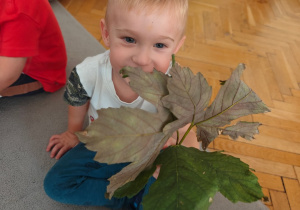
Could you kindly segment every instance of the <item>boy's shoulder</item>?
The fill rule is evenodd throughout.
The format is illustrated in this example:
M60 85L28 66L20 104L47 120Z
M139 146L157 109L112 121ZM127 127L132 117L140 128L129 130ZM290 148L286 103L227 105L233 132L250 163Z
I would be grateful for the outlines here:
M98 69L100 65L105 65L109 62L109 50L108 50L103 53L90 57L85 58L81 63L76 66L76 69L89 69L94 68Z

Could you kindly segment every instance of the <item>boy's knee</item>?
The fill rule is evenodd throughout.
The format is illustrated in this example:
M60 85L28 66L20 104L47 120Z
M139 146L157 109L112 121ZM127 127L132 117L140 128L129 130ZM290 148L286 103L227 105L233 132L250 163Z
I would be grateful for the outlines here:
M73 190L72 184L72 182L74 186L73 180L65 176L60 175L60 173L56 170L50 170L46 176L44 180L44 190L47 195L52 199L56 201L64 203L69 203L65 200L68 198L68 193Z
M44 189L47 195L54 200L58 201L61 196L61 191L58 186L58 179L57 175L54 174L50 171L46 176L44 180Z

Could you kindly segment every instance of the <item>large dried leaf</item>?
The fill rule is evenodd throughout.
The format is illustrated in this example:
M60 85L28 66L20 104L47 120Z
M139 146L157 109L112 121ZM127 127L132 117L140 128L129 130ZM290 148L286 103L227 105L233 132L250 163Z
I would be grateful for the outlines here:
M130 85L132 89L136 92L144 99L148 101L157 107L162 105L161 104L161 98L166 95L168 94L167 85L167 80L168 76L154 69L151 73L144 72L141 68L137 68L125 67L120 71L123 75L124 77L129 76L130 80Z
M131 163L125 167L118 173L113 176L109 179L110 183L107 189L107 192L111 198L114 192L114 191L128 182L134 180L140 172L151 165L170 136L164 134L162 130L168 119L162 119L160 113L152 113L139 109L135 109L122 107L117 109L115 108L102 109L98 111L99 118L92 123L88 127L85 132L77 133L79 140L85 143L87 148L93 151L97 151L96 155L94 159L99 162L111 164L129 162Z
M163 105L169 109L176 117L178 120L171 123L164 128L166 132L166 130L170 130L175 131L189 123L191 123L196 118L200 118L196 115L201 115L206 107L207 107L211 97L212 89L208 84L206 80L201 73L197 73L195 76L189 68L182 68L177 64L171 69L170 73L172 77L168 79L168 83L167 86L170 94L162 98Z
M217 96L211 105L207 108L205 112L200 119L196 119L195 124L197 124L197 136L199 141L202 141L202 147L205 149L211 141L213 141L218 135L219 126L220 127L230 124L231 121L243 116L260 113L264 113L270 111L267 107L262 101L244 82L240 80L240 76L245 68L245 64L240 64L235 70L232 74L230 78L221 88Z
M174 210L199 209L207 210L213 200L215 194L218 190L226 197L233 202L241 201L244 202L252 202L260 199L263 195L261 188L257 181L257 177L249 170L249 166L238 159L218 152L202 152L194 148L188 148L181 146L174 146L168 148L163 152L159 156L155 162L157 164L161 164L161 170L158 179L150 188L149 194L144 197L143 205L145 210L150 210L154 209L167 210L171 209Z

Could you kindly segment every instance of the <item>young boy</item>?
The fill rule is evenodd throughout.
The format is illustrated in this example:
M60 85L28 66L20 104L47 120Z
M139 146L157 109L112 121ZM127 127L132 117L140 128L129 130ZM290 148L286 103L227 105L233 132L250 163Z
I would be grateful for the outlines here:
M109 177L118 172L128 164L118 164L110 165L99 163L94 161L95 152L87 150L74 134L74 132L82 130L84 118L87 112L91 122L98 117L96 110L103 108L124 106L143 109L149 111L153 110L154 106L137 95L130 87L127 78L123 79L119 72L124 66L140 67L144 72L152 72L154 68L164 73L170 68L171 56L179 50L185 39L184 33L188 6L188 0L109 0L105 19L101 20L100 24L103 42L111 49L102 54L86 59L73 70L68 82L65 98L69 105L68 130L62 134L52 136L49 141L47 151L51 151L50 157L61 158L49 172L45 179L45 190L48 195L55 200L65 203L81 205L89 205L104 206L112 208L118 208L132 206L139 207L140 197L144 196L155 179L150 179L144 190L132 199L125 198L119 199L113 198L109 200L104 198ZM191 146L199 148L198 142L191 138L186 141L186 146ZM171 138L165 146L173 144L175 140ZM62 157L69 149L70 151ZM156 177L159 171L157 170Z

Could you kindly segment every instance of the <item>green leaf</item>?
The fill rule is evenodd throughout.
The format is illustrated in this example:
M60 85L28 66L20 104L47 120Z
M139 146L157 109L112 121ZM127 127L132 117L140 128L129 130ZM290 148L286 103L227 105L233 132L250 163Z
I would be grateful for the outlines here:
M236 140L239 136L248 140L250 140L254 139L254 134L258 134L259 133L258 128L261 124L262 123L254 122L244 122L240 121L235 125L228 127L224 128L226 129L221 129L221 134L224 135L228 135L234 140Z
M165 210L208 209L216 192L219 191L226 197L233 202L241 201L244 202L252 202L260 199L263 195L261 188L257 181L257 177L249 170L249 166L238 159L218 152L202 152L194 148L188 148L181 146L171 146L161 153L154 164L161 164L161 170L158 179L150 188L149 194L144 197L143 204L145 210L149 210L156 209Z
M167 125L164 129L166 131L170 130L174 132L175 131L189 123L191 123L196 118L203 113L205 108L207 107L211 97L212 89L208 84L206 80L201 73L197 73L195 76L189 68L182 68L177 64L171 69L170 73L172 77L168 79L168 83L167 86L170 94L162 98L163 105L167 108L176 116L177 120Z
M123 186L116 190L114 194L114 197L119 198L126 197L124 196L131 198L143 189L147 183L150 177L152 177L152 176L156 169L156 165L152 165L152 167L148 169L146 169L139 174L136 179L132 181L127 183Z
M195 120L195 124L197 124L197 137L199 141L202 141L202 147L205 149L211 141L213 141L219 134L219 128L228 124L232 121L240 117L252 114L263 113L268 112L269 110L259 97L242 81L240 79L242 72L245 68L245 64L240 64L234 71L231 76L221 88L215 99L212 104L208 107L200 118Z
M111 164L129 162L131 163L125 167L118 173L113 176L109 179L110 183L107 188L107 192L110 198L112 197L116 189L133 180L138 176L138 174L146 168L151 167L163 146L171 135L172 134L167 135L162 132L164 125L168 122L169 118L162 118L161 113L152 113L139 109L135 109L125 107L115 108L102 109L98 111L98 115L101 116L88 126L85 132L76 133L80 141L86 144L87 149L97 152L94 159L99 162Z

